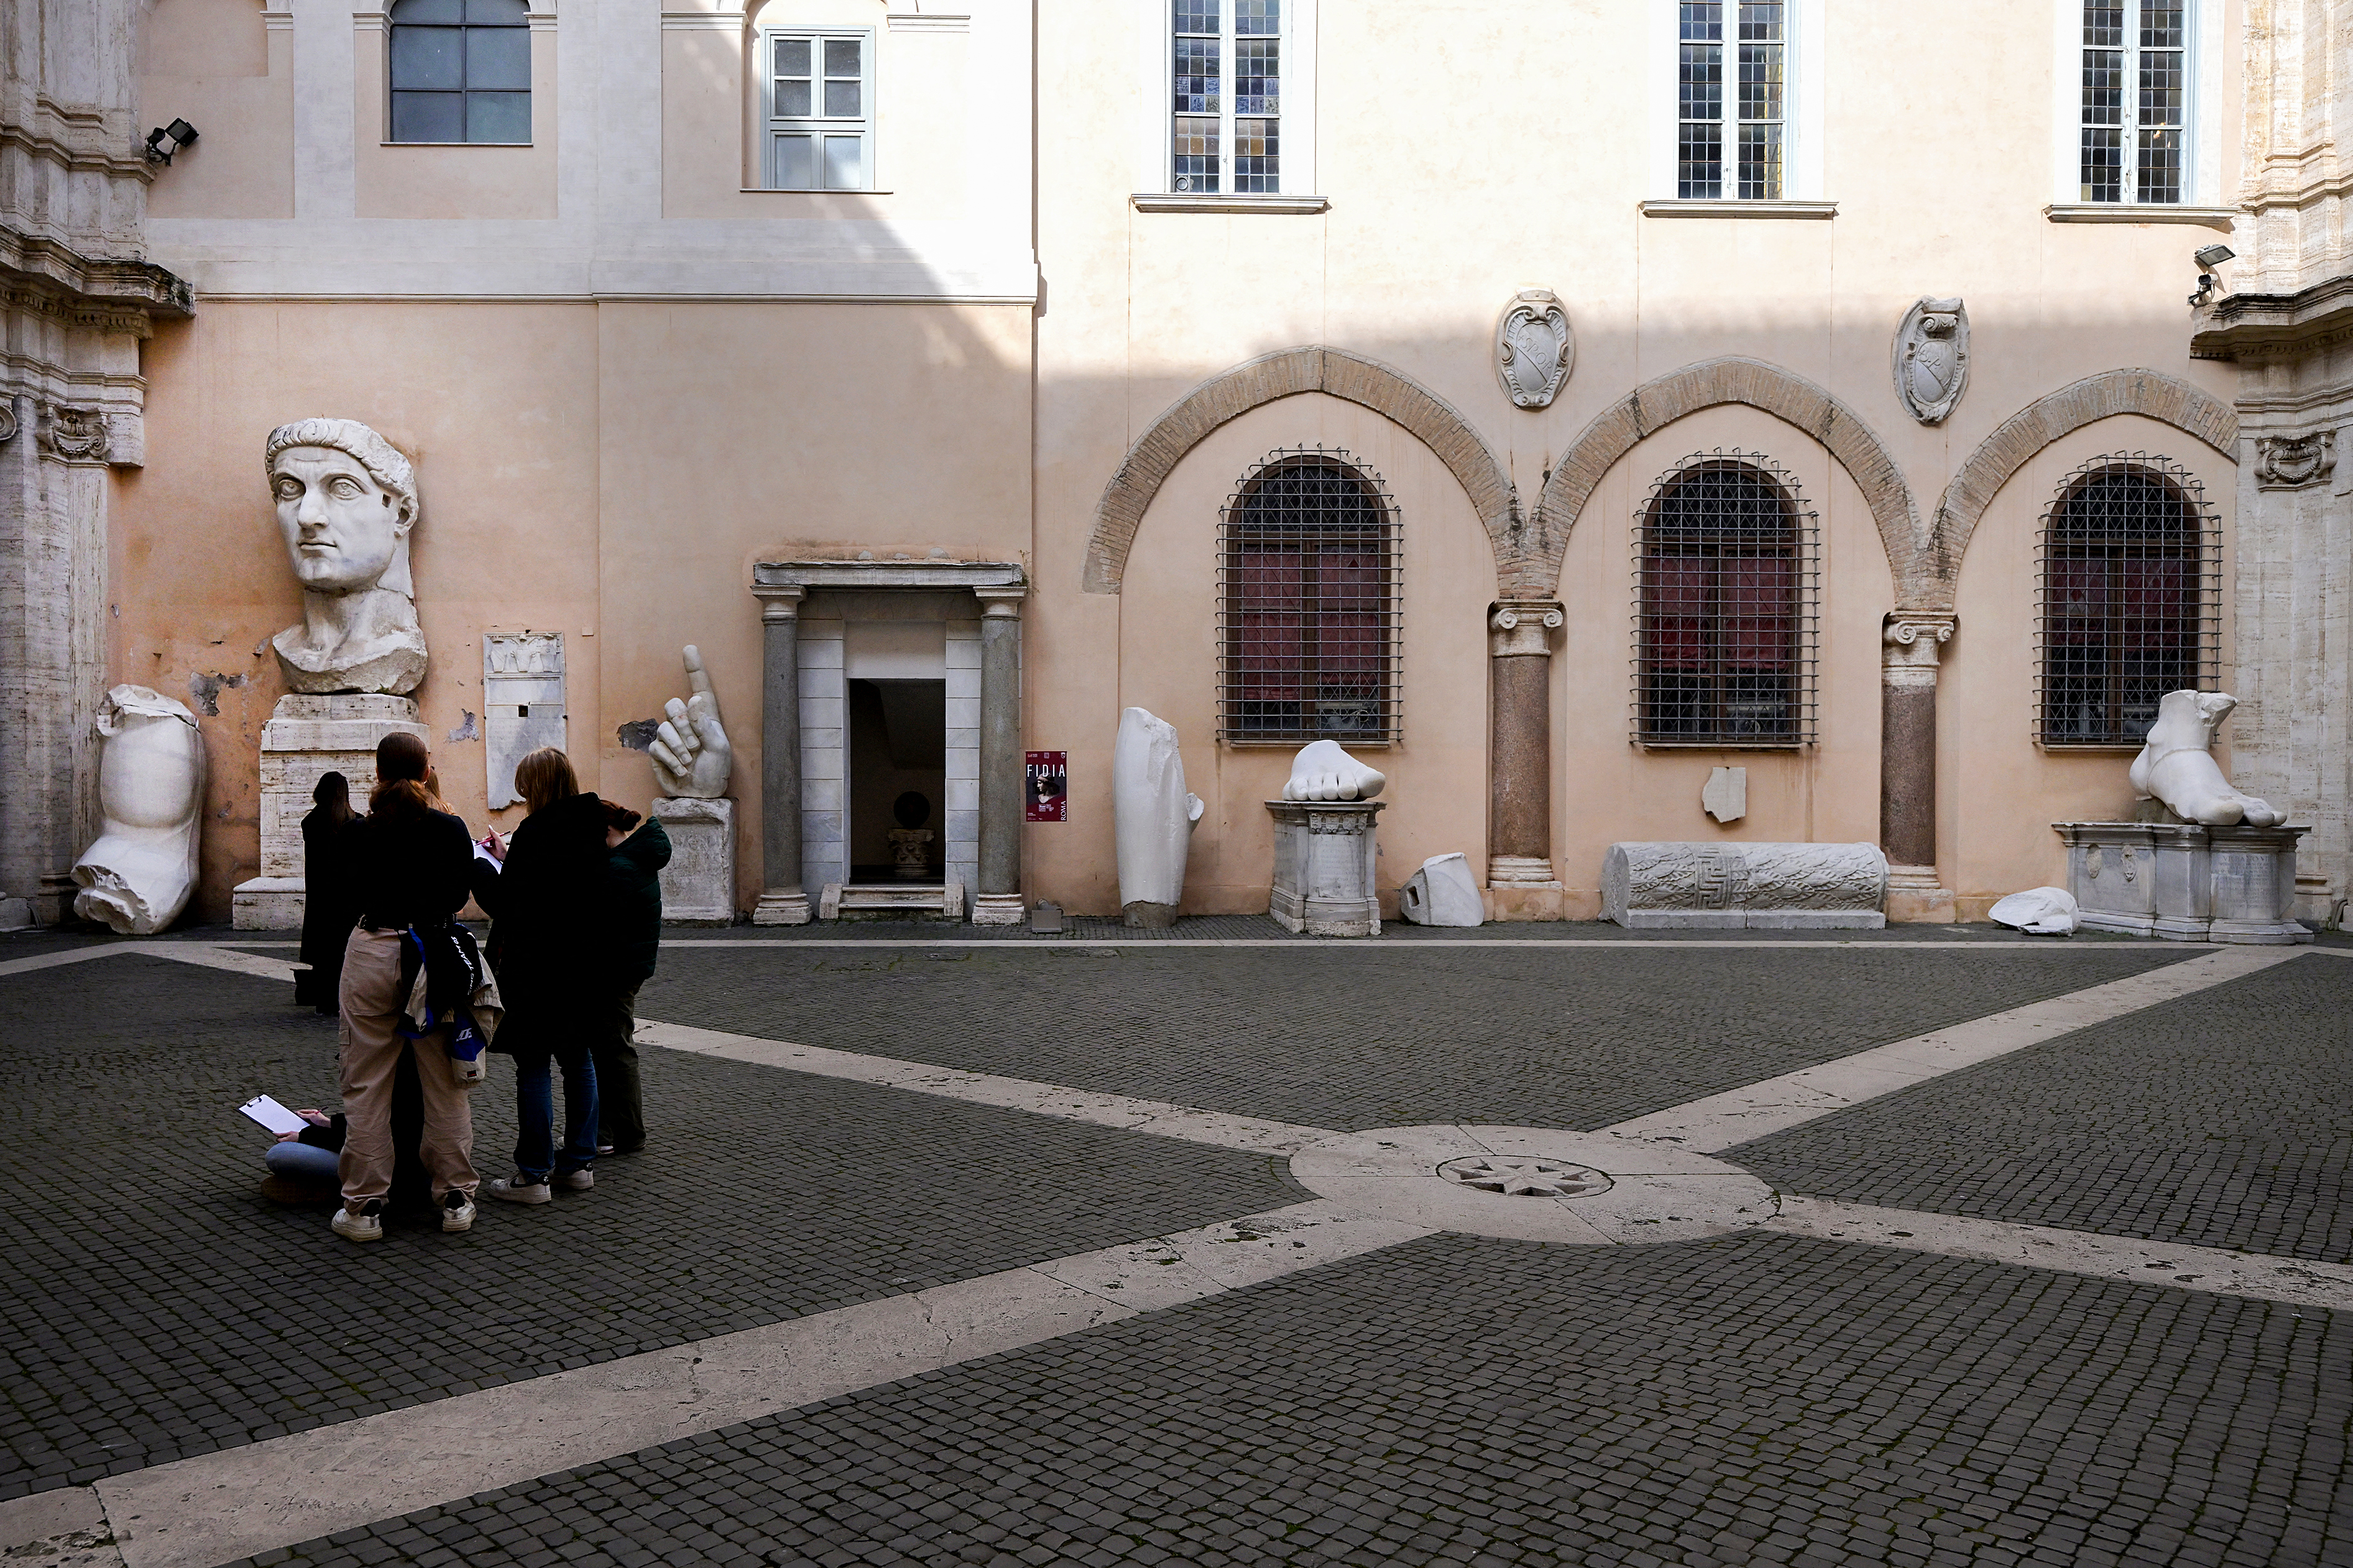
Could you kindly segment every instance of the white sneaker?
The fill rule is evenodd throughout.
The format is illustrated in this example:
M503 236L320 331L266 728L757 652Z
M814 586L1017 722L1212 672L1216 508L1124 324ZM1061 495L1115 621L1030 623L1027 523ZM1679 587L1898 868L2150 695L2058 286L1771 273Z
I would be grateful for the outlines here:
M586 1168L557 1175L554 1183L568 1191L582 1192L592 1190L595 1184L593 1171Z
M470 1231L476 1218L477 1207L470 1195L459 1189L452 1189L444 1194L442 1205L441 1229L446 1233L461 1233Z
M493 1197L509 1202L530 1205L543 1205L552 1201L552 1191L547 1182L527 1183L521 1175L512 1178L497 1178L489 1183L485 1190Z
M338 1235L354 1242L380 1241L383 1237L381 1215L384 1205L381 1199L369 1199L355 1212L346 1206L338 1208L331 1223L332 1229Z

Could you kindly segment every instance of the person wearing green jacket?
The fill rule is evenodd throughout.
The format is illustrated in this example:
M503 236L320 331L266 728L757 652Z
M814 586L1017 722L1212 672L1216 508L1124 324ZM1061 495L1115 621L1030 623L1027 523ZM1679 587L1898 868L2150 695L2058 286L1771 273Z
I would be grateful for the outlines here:
M642 1147L645 1138L638 1054L634 1042L635 1004L640 987L654 973L659 943L662 905L658 874L671 859L672 847L660 823L621 805L607 803L607 815L603 983L606 995L594 1013L590 1043L599 1085L600 1154L628 1154Z

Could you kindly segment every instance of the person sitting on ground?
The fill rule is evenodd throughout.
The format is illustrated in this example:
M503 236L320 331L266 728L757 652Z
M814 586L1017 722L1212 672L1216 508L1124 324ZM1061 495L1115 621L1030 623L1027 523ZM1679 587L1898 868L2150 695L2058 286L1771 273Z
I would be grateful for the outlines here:
M346 1118L341 1112L330 1115L313 1108L296 1111L311 1125L282 1136L266 1150L264 1159L269 1173L262 1185L263 1196L287 1204L340 1202L339 1154L346 1140ZM431 1181L417 1152L423 1131L423 1101L412 1047L404 1049L395 1073L390 1121L394 1150L394 1169L386 1197L387 1213L434 1215Z
M607 807L607 906L601 923L607 955L601 973L605 990L597 1004L590 1042L597 1078L600 1115L599 1154L628 1154L646 1142L638 1054L634 1042L636 1000L641 985L653 974L659 944L662 910L659 873L672 858L672 846L659 822L609 801Z
M343 1204L332 1221L336 1233L359 1243L382 1239L381 1219L395 1165L391 1112L399 1059L410 1045L398 1027L410 986L403 960L411 928L446 927L470 896L472 844L464 823L434 807L425 782L430 773L430 753L421 738L401 731L383 738L376 749L377 784L355 838L356 889L362 912L347 943L341 990L342 1094L348 1121L340 1165ZM445 1232L468 1232L476 1216L470 1102L448 1050L446 1028L416 1038L413 1047L422 1105L420 1148Z
M509 843L492 837L489 852L500 862L497 877L474 879L474 895L493 919L490 952L505 1011L490 1049L515 1062L519 1127L513 1177L494 1179L486 1189L491 1197L520 1204L547 1204L556 1188L580 1193L593 1189L598 1128L597 1079L590 1046L607 984L599 928L605 905L606 806L596 795L581 791L571 763L561 749L542 747L516 763L514 785L529 811ZM562 1066L566 1115L561 1147L554 1142L551 1064Z

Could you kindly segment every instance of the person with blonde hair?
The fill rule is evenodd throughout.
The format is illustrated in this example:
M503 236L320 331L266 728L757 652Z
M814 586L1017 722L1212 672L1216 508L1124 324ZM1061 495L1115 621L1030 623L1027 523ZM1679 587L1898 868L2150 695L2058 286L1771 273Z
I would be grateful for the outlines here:
M515 786L529 812L509 842L492 841L500 873L479 883L475 894L493 919L490 954L506 1011L491 1049L514 1058L519 1124L514 1175L489 1183L489 1195L516 1204L546 1204L556 1189L578 1192L593 1189L599 1110L592 1043L598 1032L602 939L597 923L605 908L607 806L596 794L581 790L568 757L558 748L543 748L523 757L515 767ZM554 1134L552 1068L561 1066L565 1083L565 1122L560 1145Z

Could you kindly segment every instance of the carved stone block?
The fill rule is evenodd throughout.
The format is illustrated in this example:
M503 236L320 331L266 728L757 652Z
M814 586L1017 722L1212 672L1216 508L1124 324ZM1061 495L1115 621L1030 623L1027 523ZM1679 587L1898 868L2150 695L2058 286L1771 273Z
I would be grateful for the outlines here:
M1265 804L1274 820L1274 860L1270 915L1287 930L1314 936L1347 937L1378 935L1381 924L1377 887L1375 820L1384 803L1359 801L1270 801Z
M564 644L561 633L487 634L484 637L483 696L488 805L495 811L521 799L514 787L515 767L522 757L543 747L565 748L566 741Z
M1563 305L1556 294L1546 289L1522 289L1504 310L1497 325L1493 359L1500 382L1517 407L1533 410L1545 408L1552 403L1573 368L1574 339Z
M1932 426L1942 422L1958 404L1966 389L1969 367L1969 328L1963 300L1922 298L1908 310L1899 326L1893 345L1893 369L1896 393L1907 411L1919 422Z
M263 731L259 764L261 861L259 875L233 891L233 922L238 930L283 930L301 926L303 910L303 848L300 823L313 805L312 795L322 774L333 770L346 776L354 807L362 810L375 784L375 748L383 737L398 730L429 740L411 698L371 693L320 695L294 693L280 698Z
M2265 436L2256 437L2257 457L2254 473L2260 489L2297 488L2324 480L2336 470L2335 432L2325 428L2300 436Z
M671 840L672 857L659 877L666 923L720 927L733 923L735 911L735 802L728 798L662 797L654 800L650 813Z
M1630 929L1881 929L1888 865L1877 845L1864 844L1622 842L1611 846L1606 855L1601 880L1602 917Z
M2303 826L2208 826L2189 823L2056 823L2068 854L2067 891L2077 900L2083 928L2181 941L2273 944L2311 942L2314 934L2295 920L2296 843L2309 829Z

